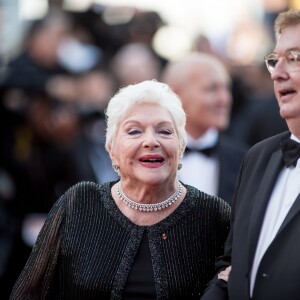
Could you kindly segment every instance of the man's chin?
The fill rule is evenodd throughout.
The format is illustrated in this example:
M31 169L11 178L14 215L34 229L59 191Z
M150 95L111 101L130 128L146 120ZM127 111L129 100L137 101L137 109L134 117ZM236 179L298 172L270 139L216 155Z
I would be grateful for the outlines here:
M291 109L280 109L280 114L281 118L285 119L287 121L292 121L294 119L298 119L299 121L300 111L298 115L294 113L296 112Z

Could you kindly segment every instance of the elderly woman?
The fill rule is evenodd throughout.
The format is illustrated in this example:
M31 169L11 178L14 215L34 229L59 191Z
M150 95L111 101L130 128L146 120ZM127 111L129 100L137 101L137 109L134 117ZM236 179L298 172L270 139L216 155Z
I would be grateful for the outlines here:
M228 233L230 208L223 200L209 195L178 181L177 172L181 165L180 160L186 144L185 125L186 117L179 98L164 84L154 81L146 81L123 88L110 100L107 110L107 124L106 147L109 153L114 167L120 176L120 180L99 185L89 182L82 182L69 189L57 202L51 210L27 263L12 291L11 299L198 299L206 287L208 281L214 273L214 260L223 250L223 244Z

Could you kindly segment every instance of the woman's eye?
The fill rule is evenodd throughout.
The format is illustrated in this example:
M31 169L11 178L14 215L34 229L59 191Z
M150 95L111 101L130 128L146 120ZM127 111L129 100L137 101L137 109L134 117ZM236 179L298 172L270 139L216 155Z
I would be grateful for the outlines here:
M127 133L130 135L135 135L141 133L141 131L136 129L135 130L131 130Z
M162 130L158 131L162 134L167 135L169 135L173 133L169 130Z

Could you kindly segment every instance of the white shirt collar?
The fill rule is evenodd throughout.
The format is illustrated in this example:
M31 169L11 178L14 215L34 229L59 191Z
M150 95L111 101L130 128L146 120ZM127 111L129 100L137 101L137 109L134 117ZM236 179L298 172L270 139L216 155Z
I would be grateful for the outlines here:
M300 143L300 140L293 134L291 134L291 139L299 143Z
M187 133L187 146L191 148L202 149L213 146L216 144L219 136L219 132L215 129L213 128L211 128L207 130L204 135L197 139L195 139L192 137Z

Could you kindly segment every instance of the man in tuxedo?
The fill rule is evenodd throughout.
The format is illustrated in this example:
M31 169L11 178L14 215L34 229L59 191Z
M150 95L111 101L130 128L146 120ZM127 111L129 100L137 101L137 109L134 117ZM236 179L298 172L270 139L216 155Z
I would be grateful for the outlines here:
M289 130L258 143L249 150L242 163L233 200L231 229L225 247L224 255L218 259L216 264L218 269L217 275L213 278L201 300L216 300L220 299L239 300L264 300L268 299L277 300L287 299L292 300L300 299L300 286L298 280L300 269L300 235L300 164L299 160L300 146L300 10L289 10L278 15L274 25L277 39L273 53L265 57L266 64L274 84L274 90L278 102L281 117L286 120Z
M187 149L182 159L182 168L179 174L180 180L210 194L218 196L222 198L230 204L233 194L236 180L240 164L248 148L242 143L227 136L222 133L229 124L232 99L230 87L230 77L227 70L221 61L212 55L198 52L194 52L179 60L168 64L163 71L162 76L162 80L169 84L170 86L180 98L187 116L187 120L186 129L188 137Z

